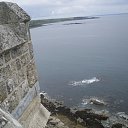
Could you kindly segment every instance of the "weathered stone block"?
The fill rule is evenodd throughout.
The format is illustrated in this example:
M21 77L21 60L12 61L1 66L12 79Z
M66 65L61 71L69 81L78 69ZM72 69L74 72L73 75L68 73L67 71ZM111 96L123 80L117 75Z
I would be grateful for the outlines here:
M16 60L15 60L10 63L11 69L14 73L15 72L17 71Z
M6 7L6 19L7 23L12 23L10 22L18 21L18 19L19 19L17 15L15 15L15 14L12 9L11 11L10 8Z
M0 71L0 82L5 80L6 78L4 70L4 68L1 68Z
M29 87L27 81L24 81L19 87L21 99L23 99L29 90Z
M30 41L28 44L29 46L30 57L32 60L34 56L32 43Z
M25 70L19 70L17 74L18 80L18 84L21 84L25 79L25 72L26 74Z
M17 70L20 70L21 68L21 60L20 59L16 59L16 64Z
M10 29L11 27L12 29L19 37L19 38L23 39L27 41L28 37L27 36L27 31L26 24L24 23L18 23L20 22L17 23L13 24L15 23L10 23L9 25Z
M29 48L28 45L27 41L26 43L25 43L21 45L22 53L23 54L27 52Z
M14 14L13 10L12 10L9 8L8 7L6 3L4 3L3 6L4 6L2 11L3 11L4 16L5 15L3 18L3 20L1 20L2 24L7 24L11 22L11 19L14 23L14 19L16 21L18 21L18 16ZM5 9L6 11L7 12L4 11Z
M6 80L6 85L8 93L9 94L12 92L17 85L17 78L15 74L13 74L11 78L8 78L7 82Z
M22 54L22 51L21 46L16 46L18 47L14 47L11 51L11 57L14 59Z
M0 22L1 24L6 23L7 23L5 16L6 16L6 12L4 10L6 9L5 4L0 4Z
M7 97L7 93L6 86L4 82L0 82L0 103L2 103Z
M35 84L37 80L37 76L35 72L36 68L35 69L35 64L36 63L32 62L27 66L27 77L30 88L31 87Z
M7 97L1 105L1 108L7 111L8 111L9 107L9 104L7 99Z
M4 62L3 55L0 55L0 66L3 66Z
M4 55L5 63L9 62L11 60L10 51L8 51L4 53Z
M8 121L5 117L5 115L0 112L0 128L4 128L4 127L8 122Z
M24 39L19 37L17 33L14 31L13 30L13 29L8 26L10 25L0 25L0 53L1 53L7 50L16 46L25 42L25 40Z
M21 61L22 67L26 65L30 62L30 57L28 53L25 54L21 56Z
M11 66L8 64L9 65L5 65L7 66L3 68L3 74L5 74L5 77L6 79L10 77L12 74Z
M19 91L20 90L16 89L8 100L9 107L8 110L10 113L14 110L19 103Z
M2 69L0 69L0 82L3 81Z

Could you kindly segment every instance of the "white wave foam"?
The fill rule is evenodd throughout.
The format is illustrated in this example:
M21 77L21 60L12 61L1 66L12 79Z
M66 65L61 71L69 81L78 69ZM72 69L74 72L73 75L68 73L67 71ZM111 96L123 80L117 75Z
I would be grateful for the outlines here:
M43 95L44 97L49 99L49 97L47 93L43 91L41 93L40 91L40 96Z
M87 79L79 81L73 81L69 82L69 85L75 86L86 85L91 84L95 82L99 82L100 80L98 78L94 77L90 79Z

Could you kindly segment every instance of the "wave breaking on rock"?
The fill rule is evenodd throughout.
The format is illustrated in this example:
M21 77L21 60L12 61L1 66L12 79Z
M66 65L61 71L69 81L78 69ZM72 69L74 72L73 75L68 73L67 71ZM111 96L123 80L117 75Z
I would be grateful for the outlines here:
M97 78L95 77L94 77L90 79L86 79L79 81L73 81L69 82L68 86L69 85L76 86L79 86L91 84L97 82L101 81Z

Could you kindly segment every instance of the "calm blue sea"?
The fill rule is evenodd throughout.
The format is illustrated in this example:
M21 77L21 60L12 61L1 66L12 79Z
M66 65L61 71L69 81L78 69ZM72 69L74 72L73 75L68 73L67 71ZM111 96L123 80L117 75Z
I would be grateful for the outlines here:
M37 67L38 67L39 79L41 90L47 92L50 97L58 99L63 100L65 104L71 107L74 106L84 107L86 108L91 107L96 109L114 111L112 112L125 111L128 115L128 14L121 15L115 15L103 16L99 18L95 19L63 22L59 23L51 24L42 27L31 29L31 32L34 49ZM101 107L94 105L86 103L87 99L91 98L94 97L103 101L107 103L107 106Z

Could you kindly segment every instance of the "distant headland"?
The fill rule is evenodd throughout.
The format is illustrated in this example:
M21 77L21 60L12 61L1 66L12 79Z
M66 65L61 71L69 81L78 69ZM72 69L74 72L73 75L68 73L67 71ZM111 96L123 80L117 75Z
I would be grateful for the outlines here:
M45 19L35 20L31 20L30 23L30 28L40 27L50 23L62 22L67 21L79 20L92 19L100 18L99 17L85 16L87 17L75 17L63 18L49 19Z

